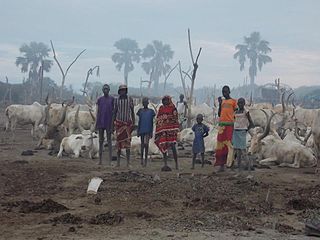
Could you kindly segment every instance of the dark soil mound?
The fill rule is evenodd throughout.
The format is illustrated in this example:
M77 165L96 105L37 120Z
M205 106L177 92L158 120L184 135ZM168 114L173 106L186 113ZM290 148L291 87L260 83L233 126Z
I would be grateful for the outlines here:
M10 212L12 208L19 208L19 212L24 213L55 213L67 210L69 209L63 205L56 202L51 199L47 199L40 202L31 202L26 200L22 201L15 202L11 202L3 204L2 205L7 207L9 209L6 209Z
M120 211L112 212L109 211L109 212L102 214L97 215L90 220L89 223L92 224L99 224L115 225L119 224L123 221L124 217L122 213Z
M83 219L79 217L73 215L69 213L65 214L64 214L60 216L56 217L51 220L50 221L50 222L58 224L79 224L83 222Z

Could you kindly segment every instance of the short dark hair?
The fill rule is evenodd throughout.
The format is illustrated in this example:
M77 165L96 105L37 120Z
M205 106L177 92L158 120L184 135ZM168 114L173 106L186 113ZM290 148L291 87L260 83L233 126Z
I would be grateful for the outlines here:
M244 101L245 103L245 99L241 97L238 99L238 103L240 101Z
M108 84L104 84L103 87L103 88L108 87L110 90L110 86Z
M230 93L230 87L228 85L224 85L226 86L223 86L222 90L226 89L229 90Z

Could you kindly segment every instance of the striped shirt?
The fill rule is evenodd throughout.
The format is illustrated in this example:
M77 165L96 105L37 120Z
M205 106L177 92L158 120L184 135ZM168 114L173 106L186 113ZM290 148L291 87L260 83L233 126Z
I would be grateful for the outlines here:
M129 97L123 98L119 98L121 97L116 98L114 102L114 109L116 112L116 120L122 121L124 122L128 122L133 120L131 114L134 107L133 100L132 98L128 96Z

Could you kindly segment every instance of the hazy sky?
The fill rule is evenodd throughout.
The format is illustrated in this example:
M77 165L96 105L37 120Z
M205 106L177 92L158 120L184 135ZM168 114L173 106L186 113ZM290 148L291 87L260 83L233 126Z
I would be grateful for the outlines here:
M273 62L265 65L255 81L259 84L273 82L275 78L280 77L283 82L295 87L303 85L314 85L320 83L320 33L319 29L320 17L320 0L314 0L202 0L65 0L0 0L1 11L0 18L0 81L4 81L5 74L14 82L20 82L24 76L14 64L16 58L19 54L19 47L23 44L31 41L44 42L49 46L51 39L54 43L61 63L65 68L81 50L87 48L86 52L71 69L66 81L66 85L72 84L77 91L85 79L86 73L89 68L97 65L101 66L101 78L94 77L89 80L107 82L123 82L123 73L116 70L115 65L111 60L111 55L117 50L113 47L114 42L124 37L135 39L141 48L153 40L161 40L165 43L170 44L175 53L171 65L175 65L178 60L182 60L183 68L187 69L191 63L188 50L187 35L187 28L190 27L191 31L194 51L198 51L199 46L203 47L203 51L200 57L196 87L228 84L235 86L242 84L244 77L248 74L239 71L239 64L233 57L235 44L242 43L244 35L248 35L253 31L259 31L264 39L270 41L270 46L273 50L271 55ZM135 66L135 70L129 74L129 85L139 85L140 77L147 79L139 64ZM46 74L61 84L61 76L58 68L55 64L50 73ZM179 72L175 72L169 80L180 86Z

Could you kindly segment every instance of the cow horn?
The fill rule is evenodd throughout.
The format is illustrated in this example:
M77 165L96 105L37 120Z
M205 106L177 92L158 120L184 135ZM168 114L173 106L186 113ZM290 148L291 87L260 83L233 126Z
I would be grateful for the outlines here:
M271 117L269 117L269 116L265 110L263 109L259 109L262 111L263 111L266 116L267 120L267 124L265 129L262 135L260 137L259 135L258 141L260 141L264 138L269 134L270 130L271 121L274 116L277 113L272 113Z
M60 120L56 126L57 128L59 126L65 121L67 109L67 105L66 107L64 107L61 118L60 119Z
M70 102L66 105L70 106L74 103L75 97L76 96L73 96L71 102Z
M77 129L81 132L84 130L80 124L79 121L79 115L80 105L79 105L76 111L75 116L75 125Z
M152 106L154 110L156 115L157 115L158 112L156 108L158 106L155 106L152 102L151 105Z
M300 138L298 134L298 121L296 120L295 122L294 135L298 141L299 140L301 143L302 145L303 143L303 142Z
M49 93L48 93L45 99L46 106L47 105L49 105L49 100L48 102L49 98Z
M94 122L95 120L96 122L96 118L92 112L91 108L90 110L89 108L89 112Z
M312 134L312 130L310 130L310 131L305 138L303 142L303 145L306 145L308 141L308 140Z
M47 126L48 125L49 117L49 112L51 107L51 103L47 103L49 104L45 107L45 116L44 125Z
M296 107L295 102L295 98L293 96L292 100L292 104L295 109Z
M281 96L282 111L284 114L286 110L286 109L284 101L285 91L284 91Z
M289 102L290 97L295 93L293 92L292 92L288 95L286 105L288 108Z

